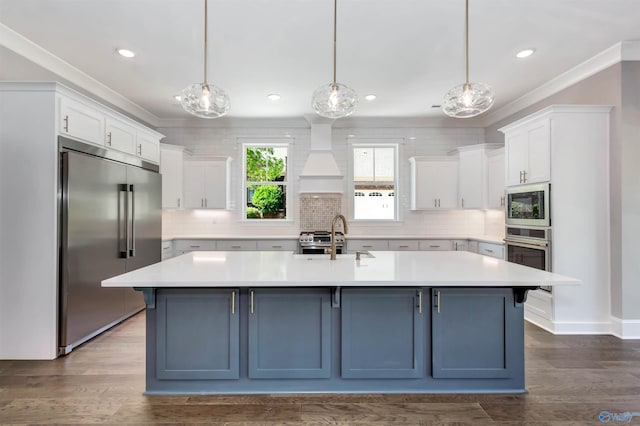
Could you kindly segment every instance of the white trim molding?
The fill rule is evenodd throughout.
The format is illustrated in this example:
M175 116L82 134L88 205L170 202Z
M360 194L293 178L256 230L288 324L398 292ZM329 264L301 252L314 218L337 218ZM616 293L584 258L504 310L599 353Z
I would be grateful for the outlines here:
M32 62L59 76L67 81L124 111L158 128L161 119L132 101L65 61L5 25L0 22L0 35L1 45Z
M619 338L624 339L640 339L640 320L623 320L619 318L615 317L611 317L611 334Z
M579 82L613 65L622 61L629 61L640 60L640 42L636 41L619 42L607 49L561 74L548 82L504 106L489 113L485 116L485 120L483 124L487 127L522 110Z

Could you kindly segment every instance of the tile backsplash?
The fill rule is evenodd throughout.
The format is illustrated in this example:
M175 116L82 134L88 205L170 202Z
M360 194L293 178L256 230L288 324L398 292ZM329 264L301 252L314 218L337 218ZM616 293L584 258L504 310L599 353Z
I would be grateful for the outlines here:
M304 194L300 199L300 230L330 230L333 217L337 214L344 213L342 210L342 198L341 194Z

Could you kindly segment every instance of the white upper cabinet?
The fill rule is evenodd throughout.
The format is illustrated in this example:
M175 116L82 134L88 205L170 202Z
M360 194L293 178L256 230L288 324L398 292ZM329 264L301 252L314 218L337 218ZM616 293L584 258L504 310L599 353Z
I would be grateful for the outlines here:
M184 147L164 144L160 144L160 173L162 177L162 208L173 209L183 208L183 175Z
M453 209L457 208L458 175L458 160L450 157L413 157L409 159L411 167L411 210L432 209Z
M225 209L229 208L229 166L230 158L226 158L202 161L185 161L184 166L184 207L188 209Z
M459 149L458 182L458 208L480 209L485 207L486 179L486 168L485 151L484 149L471 146L471 149Z
M122 121L107 117L106 120L106 132L105 145L110 148L125 152L130 154L134 153L136 141L136 128Z
M503 147L502 149L491 150L487 152L487 203L486 207L489 209L503 209L505 201L505 151Z
M138 157L143 160L157 164L159 160L159 141L164 136L151 129L92 100L70 91L59 96L59 134L102 146L107 149L114 150Z
M99 145L104 145L105 141L105 115L81 102L65 97L60 98L59 132L63 135L70 136L88 142Z
M506 166L506 180L507 186L511 186L550 181L550 127L548 118L542 118L538 120L505 130Z

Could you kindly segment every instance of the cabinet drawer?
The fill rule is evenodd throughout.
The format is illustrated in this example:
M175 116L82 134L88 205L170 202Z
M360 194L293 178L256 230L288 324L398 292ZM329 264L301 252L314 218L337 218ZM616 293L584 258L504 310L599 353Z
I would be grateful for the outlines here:
M257 240L257 250L264 251L297 251L298 245L298 240Z
M504 259L504 248L502 245L490 243L483 242L479 242L478 247L478 253L484 255L493 257L501 259Z
M453 240L452 243L452 250L457 251L469 251L469 241L467 240Z
M388 246L389 250L395 251L414 250L419 250L419 244L418 240L388 240Z
M255 240L218 240L216 246L218 251L232 251L236 250L245 251L254 251L258 248Z
M419 246L420 250L429 251L448 251L452 250L452 242L449 240L424 240L419 242Z
M161 260L165 260L170 258L173 257L173 242L171 241L162 241L161 246Z
M174 240L174 247L176 252L183 251L181 252L200 251L211 251L216 250L216 240Z
M388 240L359 240L347 240L347 251L385 251L389 249Z

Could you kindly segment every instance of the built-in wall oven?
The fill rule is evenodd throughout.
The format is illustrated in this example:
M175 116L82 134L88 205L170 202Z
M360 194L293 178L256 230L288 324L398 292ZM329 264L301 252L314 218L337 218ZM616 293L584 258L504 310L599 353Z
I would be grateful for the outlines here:
M510 262L516 263L546 271L551 271L551 228L545 227L536 228L532 227L524 227L506 226L505 249L505 259ZM541 289L551 292L551 287L541 285Z
M537 184L516 186L507 188L506 192L505 213L505 220L507 225L541 227L547 227L551 226L550 213L550 185L548 182Z

